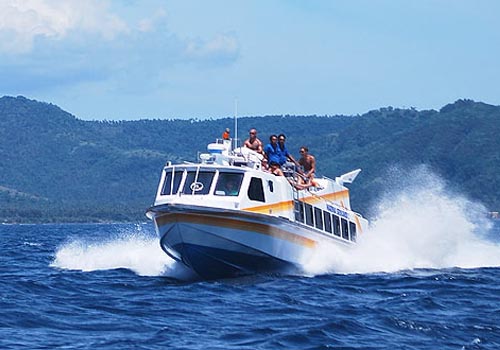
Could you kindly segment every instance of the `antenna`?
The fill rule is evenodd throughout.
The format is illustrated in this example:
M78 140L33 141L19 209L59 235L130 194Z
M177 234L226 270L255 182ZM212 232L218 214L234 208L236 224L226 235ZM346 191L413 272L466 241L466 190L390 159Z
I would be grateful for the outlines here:
M238 101L239 100L235 99L235 104L234 109L235 107L234 114L234 124L235 124L234 128L235 132L234 143L234 148L237 148L238 146L238 132L237 115Z

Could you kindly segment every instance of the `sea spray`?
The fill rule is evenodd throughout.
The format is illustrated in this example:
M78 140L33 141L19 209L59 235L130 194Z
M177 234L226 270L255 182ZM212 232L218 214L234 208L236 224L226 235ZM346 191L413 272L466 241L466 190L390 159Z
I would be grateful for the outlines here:
M491 223L486 217L487 210L483 206L449 190L445 182L426 167L422 166L410 170L392 169L387 176L389 188L384 194L378 203L375 216L368 231L358 236L358 245L347 251L334 246L324 247L317 253L312 261L303 268L307 274L393 272L400 270L420 268L439 268L458 267L467 268L500 266L500 244L486 238L488 232L491 228Z
M161 249L157 237L148 234L142 230L140 225L131 230L117 230L116 234L111 238L100 239L92 238L72 237L58 248L51 266L63 269L76 270L87 272L123 268L128 269L142 276L168 276L180 279L190 278L189 273L179 264L165 254Z

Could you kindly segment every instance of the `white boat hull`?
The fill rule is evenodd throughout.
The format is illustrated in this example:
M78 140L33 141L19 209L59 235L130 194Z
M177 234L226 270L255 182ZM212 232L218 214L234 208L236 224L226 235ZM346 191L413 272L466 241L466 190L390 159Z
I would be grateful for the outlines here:
M287 219L246 212L177 205L163 205L150 208L148 214L154 221L160 240L161 247L168 255L192 269L203 278L217 278L251 274L264 271L269 272L276 271L285 272L298 269L310 260L318 245L336 243L346 247L350 244L295 223Z

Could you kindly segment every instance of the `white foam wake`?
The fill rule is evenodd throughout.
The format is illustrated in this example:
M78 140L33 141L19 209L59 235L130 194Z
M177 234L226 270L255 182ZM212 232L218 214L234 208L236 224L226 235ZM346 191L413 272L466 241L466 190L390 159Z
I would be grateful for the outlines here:
M90 241L82 238L74 238L60 246L55 253L55 258L51 266L63 269L86 271L84 272L103 270L108 270L122 268L128 269L142 276L169 276L181 279L185 273L185 269L170 258L161 250L157 237L152 237L146 234L139 229L132 229L128 232L119 232L117 237L101 241L94 240Z
M497 238L495 241L486 238L493 225L486 217L487 210L481 205L446 189L445 182L424 167L409 171L391 170L391 188L380 201L376 210L378 214L371 224L369 230L358 237L358 245L351 251L343 251L333 247L325 248L318 252L313 261L304 268L308 274L336 273L353 273L392 272L400 270L420 268L443 268L456 267L467 268L500 266L500 245Z

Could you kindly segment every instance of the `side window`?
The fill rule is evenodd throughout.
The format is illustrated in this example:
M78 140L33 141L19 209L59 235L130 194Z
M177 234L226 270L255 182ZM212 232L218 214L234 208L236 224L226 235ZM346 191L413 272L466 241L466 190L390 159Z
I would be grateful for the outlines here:
M346 219L342 218L341 220L342 232L342 238L349 240L348 227L348 221Z
M203 195L208 194L210 189L211 184L215 174L215 172L211 171L210 172L206 171L199 171L198 173L195 171L189 171L187 174L182 193L186 194Z
M176 171L173 173L170 171L168 171L165 177L165 179L162 191L162 195L168 195L175 194L178 192L180 184L182 179L183 171Z
M220 172L215 190L215 195L230 196L238 196L239 194L243 177L243 174L237 173L228 173Z
M268 185L270 192L274 192L274 188L273 181L269 180L268 183Z
M295 210L295 220L302 223L304 222L304 207L303 202L297 201L294 202Z
M311 205L306 203L303 205L305 206L305 210L306 224L310 226L313 226L313 209Z
M333 223L334 233L336 236L341 236L340 224L340 220L338 216L336 215L332 215L333 219Z
M356 228L356 224L352 222L349 222L349 227L351 236L350 239L355 242L357 238Z
M323 226L322 211L320 208L316 208L315 206L314 211L315 223L315 227L321 230L323 230Z
M331 219L331 215L329 212L325 211L323 211L324 221L324 228L326 232L332 233L332 226Z
M265 202L262 180L259 178L252 177L250 183L248 191L248 195L249 199L257 201Z

